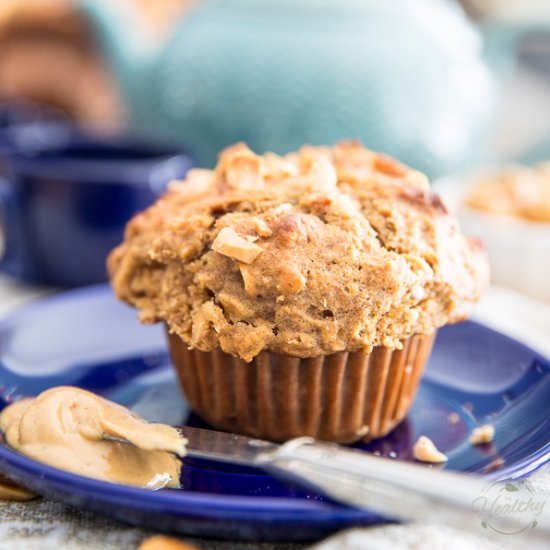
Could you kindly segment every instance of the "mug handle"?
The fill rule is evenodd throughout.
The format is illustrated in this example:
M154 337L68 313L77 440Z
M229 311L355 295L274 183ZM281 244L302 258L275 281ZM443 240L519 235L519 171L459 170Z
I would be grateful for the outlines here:
M10 245L11 236L10 235L9 227L13 226L11 222L16 221L11 219L14 214L14 208L13 192L8 183L4 178L0 177L0 268L9 260L11 246Z

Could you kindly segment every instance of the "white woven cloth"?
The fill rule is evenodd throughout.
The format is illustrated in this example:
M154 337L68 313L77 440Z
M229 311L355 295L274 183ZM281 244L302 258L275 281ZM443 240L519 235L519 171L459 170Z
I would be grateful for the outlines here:
M135 549L150 532L90 513L76 511L54 502L41 499L25 503L0 502L0 550L93 550L97 549L108 550ZM390 548L397 550L466 549L478 550L504 548L518 548L522 543L522 535L491 540L483 539L483 529L479 527L479 533L468 533L442 526L411 524L351 530L316 544L315 550L380 550ZM493 288L477 309L475 317L490 326L526 342L550 357L550 305L528 299L512 291ZM47 291L43 289L28 289L0 276L0 316L10 312ZM286 550L304 548L308 545L291 544L249 543L187 539L203 549L245 549L249 548ZM550 468L546 467L534 475L530 481L535 486L550 491Z

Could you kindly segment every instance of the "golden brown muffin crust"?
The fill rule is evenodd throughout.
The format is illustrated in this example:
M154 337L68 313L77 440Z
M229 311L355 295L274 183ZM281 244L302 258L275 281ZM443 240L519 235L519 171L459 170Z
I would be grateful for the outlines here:
M184 181L172 184L170 190L146 211L134 217L126 228L125 242L112 252L108 264L116 295L139 309L142 322L163 321L191 347L205 352L217 348L248 361L263 350L298 357L310 357L342 351L369 351L373 346L400 347L400 341L414 334L430 334L436 327L465 318L487 284L487 263L479 244L465 238L437 195L429 191L427 178L389 158L375 153L354 142L342 142L331 148L305 146L298 152L281 157L270 153L259 157L241 143L223 151L216 171L192 170Z

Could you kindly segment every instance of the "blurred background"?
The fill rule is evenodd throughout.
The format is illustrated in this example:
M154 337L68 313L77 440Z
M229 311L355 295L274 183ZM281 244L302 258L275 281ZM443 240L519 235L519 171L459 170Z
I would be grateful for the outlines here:
M543 0L462 0L466 18L455 0L408 0L383 6L369 0L297 0L2 0L0 7L0 102L28 100L70 119L108 129L138 127L141 132L174 140L193 147L202 164L213 164L219 149L242 138L257 148L285 152L306 142L329 143L340 138L359 137L369 146L389 152L436 177L487 159L520 158L550 139L550 103L548 97L550 70L550 3Z
M111 128L121 127L127 120L126 106L115 75L109 66L109 59L103 54L96 32L78 0L3 0L0 4L0 101L17 103L25 100L56 110L61 114L75 121ZM147 24L147 31L156 36L160 42L168 39L170 31L191 4L183 0L132 0L131 5ZM133 33L132 27L119 29L122 34Z
M426 173L457 210L469 232L488 242L495 281L550 302L547 274L550 269L550 171L531 167L550 158L550 2L543 0L407 0L383 3L376 0L65 0L1 0L0 5L0 229L0 270L25 281L60 286L75 286L105 280L104 256L121 238L125 220L156 198L170 179L183 176L192 165L214 166L218 151L236 141L245 140L255 151L285 153L305 143L330 144L340 139L359 138L366 146L392 155ZM472 201L467 197L478 170L492 165L493 175L476 178L495 185ZM510 176L509 163L523 164L525 169Z

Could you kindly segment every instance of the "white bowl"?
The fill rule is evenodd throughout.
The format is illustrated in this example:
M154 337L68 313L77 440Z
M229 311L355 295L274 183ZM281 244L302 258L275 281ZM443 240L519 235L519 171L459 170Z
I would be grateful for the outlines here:
M535 298L550 302L550 223L534 222L506 217L500 217L467 207L463 203L463 199L476 178L475 173L462 177L455 176L440 179L433 183L433 190L441 195L447 205L458 218L463 232L469 236L479 238L486 246L491 268L491 279L494 283L510 287Z

